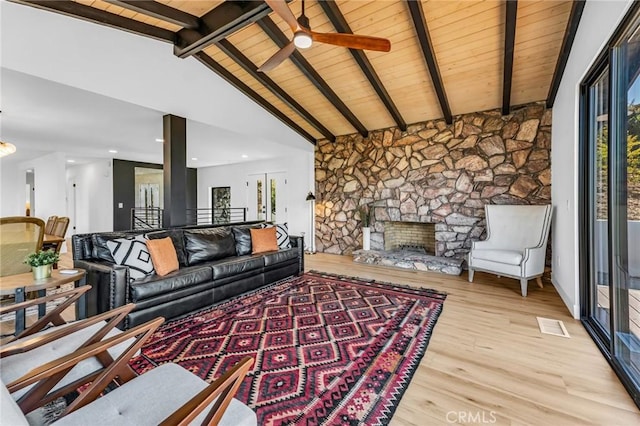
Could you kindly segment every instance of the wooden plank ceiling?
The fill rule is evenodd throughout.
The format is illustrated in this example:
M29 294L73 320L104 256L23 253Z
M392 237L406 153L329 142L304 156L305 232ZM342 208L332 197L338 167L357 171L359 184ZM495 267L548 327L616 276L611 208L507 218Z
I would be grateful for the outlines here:
M312 143L319 139L354 133L365 135L372 130L395 126L405 130L407 124L439 118L449 121L458 114L501 108L505 115L515 105L544 100L551 107L584 5L584 1L524 0L454 1L432 0L413 1L309 0L305 1L305 12L315 32L349 32L386 38L391 42L391 52L357 51L315 42L310 49L299 50L268 74L256 70L293 36L288 25L260 1L226 2L219 0L167 0L151 1L87 0L63 1L12 0L20 3L115 27L175 44L174 53L181 57L193 56L249 96ZM296 17L300 15L302 0L294 0L287 3Z

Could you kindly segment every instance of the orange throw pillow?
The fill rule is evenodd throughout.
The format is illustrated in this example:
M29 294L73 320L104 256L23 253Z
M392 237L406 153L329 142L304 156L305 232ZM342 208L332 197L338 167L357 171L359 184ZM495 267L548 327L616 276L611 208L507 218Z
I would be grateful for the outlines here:
M276 227L271 228L257 229L250 229L252 246L252 254L261 253L271 251L276 251L279 249L277 241L276 232Z
M158 275L163 276L179 269L179 264L175 248L170 237L159 239L150 239L146 241L147 248L150 254L155 270Z

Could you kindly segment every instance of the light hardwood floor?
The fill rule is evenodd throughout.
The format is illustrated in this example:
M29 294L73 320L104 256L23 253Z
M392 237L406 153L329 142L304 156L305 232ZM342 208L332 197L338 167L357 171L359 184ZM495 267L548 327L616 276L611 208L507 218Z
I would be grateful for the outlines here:
M391 425L489 424L574 425L640 425L640 413L615 374L579 322L573 319L546 276L544 289L538 288L534 281L529 282L529 296L522 299L518 281L477 272L473 284L468 283L466 271L460 277L353 263L350 256L316 254L305 257L305 269L321 271L430 288L446 292L448 296L425 355L392 420ZM571 335L571 339L540 334L536 316L562 320Z

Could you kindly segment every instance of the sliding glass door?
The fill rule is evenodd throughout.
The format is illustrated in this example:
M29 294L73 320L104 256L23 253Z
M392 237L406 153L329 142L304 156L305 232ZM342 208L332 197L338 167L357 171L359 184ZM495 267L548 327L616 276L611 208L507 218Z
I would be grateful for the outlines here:
M616 121L612 123L611 143L609 150L611 169L611 190L610 198L612 219L611 228L611 242L615 249L612 260L612 280L615 305L614 314L614 356L640 389L640 288L638 284L640 280L638 252L640 244L640 164L640 19L635 21L612 51L612 64L616 72L613 86L612 107L616 112Z
M581 141L582 152L581 165L581 242L582 318L586 327L640 407L640 15L635 5L609 44L607 49L587 76L582 86L581 116L583 123Z

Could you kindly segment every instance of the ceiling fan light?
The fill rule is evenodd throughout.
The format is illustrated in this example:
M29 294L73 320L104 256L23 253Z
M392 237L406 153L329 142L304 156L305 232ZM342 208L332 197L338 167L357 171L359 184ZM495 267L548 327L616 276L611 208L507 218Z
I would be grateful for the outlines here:
M2 142L0 140L0 157L1 157L12 154L16 152L16 148L15 145L11 144L12 143Z
M299 31L295 33L293 40L295 46L299 48L304 49L309 48L312 44L312 39L310 35L305 32L301 31Z

